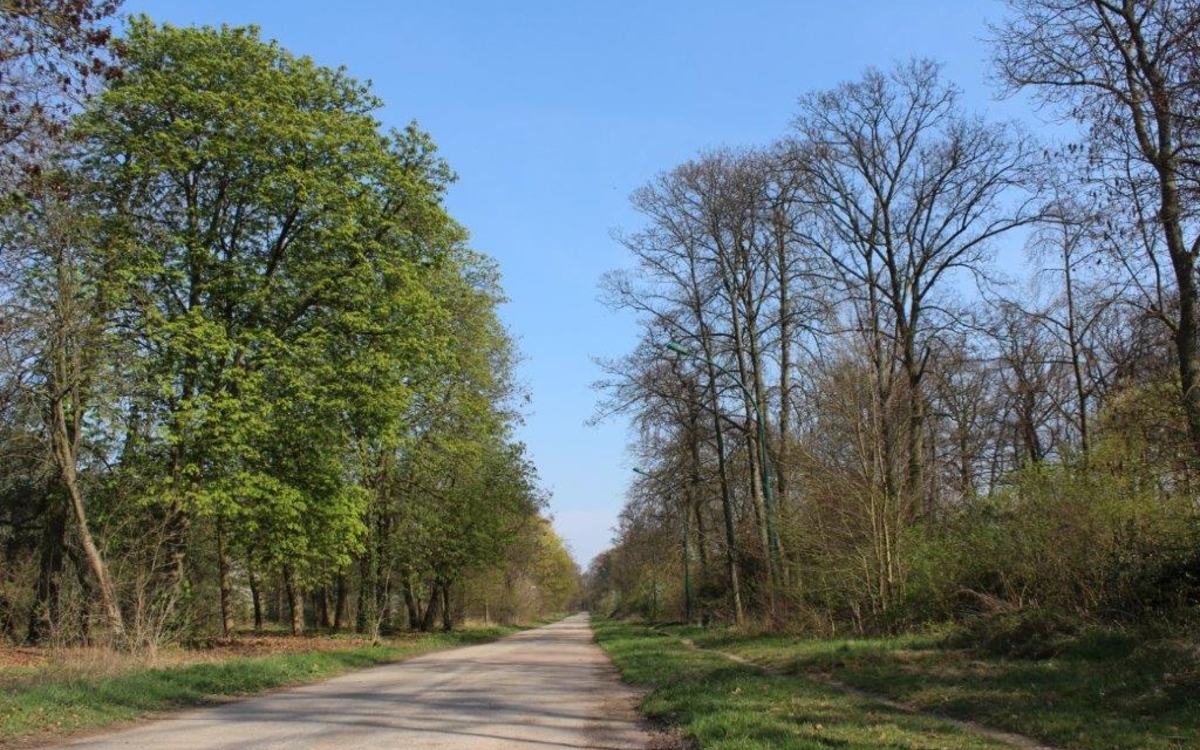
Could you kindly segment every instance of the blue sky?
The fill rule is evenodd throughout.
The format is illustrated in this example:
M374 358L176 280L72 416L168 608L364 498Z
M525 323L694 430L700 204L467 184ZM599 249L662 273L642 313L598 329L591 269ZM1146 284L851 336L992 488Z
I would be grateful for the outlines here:
M628 195L647 180L710 147L765 144L785 134L799 95L855 77L868 65L883 67L915 55L944 61L947 77L962 86L968 107L1008 117L1025 116L1020 102L994 102L986 77L985 20L1000 19L1004 6L995 0L680 1L458 0L392 2L280 0L209 1L127 0L123 11L177 24L255 24L290 50L371 81L387 105L379 116L391 126L417 119L461 178L448 197L450 212L472 232L472 246L498 259L510 301L501 312L526 357L518 373L533 397L521 434L550 492L555 524L583 566L608 544L631 472L625 423L587 427L598 395L588 387L600 375L591 358L618 356L634 345L634 322L605 310L597 301L597 282L604 272L628 263L609 230L637 228L639 219L628 207Z

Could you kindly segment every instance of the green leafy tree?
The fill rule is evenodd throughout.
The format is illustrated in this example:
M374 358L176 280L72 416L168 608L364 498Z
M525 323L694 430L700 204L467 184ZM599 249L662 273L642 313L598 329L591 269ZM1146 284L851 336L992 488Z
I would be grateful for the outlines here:
M365 494L352 460L356 446L385 439L407 398L406 374L436 354L436 339L425 335L437 308L423 279L463 234L440 205L451 175L420 130L384 133L372 113L381 104L363 83L261 40L255 28L175 28L134 18L120 48L125 72L79 121L78 165L93 187L109 239L123 251L111 259L132 290L116 313L138 345L137 373L143 382L136 423L141 487L161 515L167 543L159 577L166 592L179 588L191 528L198 518L214 522L218 539L226 628L231 546L251 550L260 563L282 568L290 586L302 586L323 570L344 564L360 543Z
M495 313L501 297L497 275L490 261L461 248L433 280L432 287L445 308L435 328L444 356L432 366L418 371L412 381L414 397L402 420L405 433L395 452L382 457L372 554L376 563L364 567L365 601L386 601L388 581L399 580L408 606L409 623L429 630L441 612L444 627L451 627L450 589L470 570L498 563L503 549L521 521L535 515L540 505L535 471L511 436L515 390L511 380L513 345ZM392 566L377 565L391 558ZM422 607L422 593L429 601Z

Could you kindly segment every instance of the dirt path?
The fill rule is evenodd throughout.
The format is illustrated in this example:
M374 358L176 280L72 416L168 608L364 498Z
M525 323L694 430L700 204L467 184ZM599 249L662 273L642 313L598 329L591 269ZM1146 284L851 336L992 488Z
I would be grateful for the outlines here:
M552 625L518 634L496 642L427 655L398 664L364 670L313 685L216 707L183 713L133 729L60 745L75 750L308 750L354 748L358 750L454 748L465 750L505 750L519 748L580 748L614 750L649 747L652 741L634 710L638 695L620 683L604 653L592 642L586 615L577 615Z

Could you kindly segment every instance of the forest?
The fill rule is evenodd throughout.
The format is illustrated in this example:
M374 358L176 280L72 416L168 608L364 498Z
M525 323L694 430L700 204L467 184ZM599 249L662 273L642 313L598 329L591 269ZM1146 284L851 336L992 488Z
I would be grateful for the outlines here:
M699 623L729 623L818 636L891 633L949 623L1001 622L1026 635L1099 622L1116 626L1193 621L1200 601L1200 363L1196 261L1200 248L1200 4L1193 0L1007 0L1004 19L983 30L997 93L1034 106L1041 129L974 113L936 61L913 58L798 97L789 129L771 144L713 149L657 175L631 197L640 223L618 235L631 261L602 281L606 304L638 316L640 337L627 356L605 361L598 418L629 417L634 421L632 486L613 546L594 560L587 575L589 601L597 612Z
M375 637L402 629L449 629L466 618L508 623L568 610L578 598L579 570L544 514L548 500L524 447L514 436L524 395L512 372L519 355L497 312L505 297L494 261L470 247L468 234L443 205L455 175L418 125L386 130L375 114L383 105L369 85L262 38L254 27L173 27L139 16L118 24L114 0L6 0L0 4L0 572L0 639L46 645L101 644L134 651L181 639L232 635L244 630L355 631Z

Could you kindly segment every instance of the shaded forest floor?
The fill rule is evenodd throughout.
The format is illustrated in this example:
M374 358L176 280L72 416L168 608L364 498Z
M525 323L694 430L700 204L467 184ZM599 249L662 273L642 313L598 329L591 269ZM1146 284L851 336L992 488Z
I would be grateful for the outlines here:
M1013 746L1018 740L985 736L967 726L946 724L941 716L1019 735L1065 750L1180 750L1200 744L1200 643L1193 639L1095 630L1057 640L1037 654L997 654L960 639L932 636L850 640L809 640L674 626L654 627L597 622L598 640L611 652L627 679L656 686L643 707L650 715L680 726L704 748L825 748L973 748ZM855 691L864 691L896 702L890 706Z
M259 692L317 681L354 669L402 660L441 649L489 641L518 630L512 627L472 627L450 633L408 634L386 638L375 645L358 636L314 636L250 635L228 640L212 640L190 647L166 647L152 654L121 654L99 648L42 649L0 646L0 748L30 747L66 739L73 735L118 726L164 711L214 703Z

